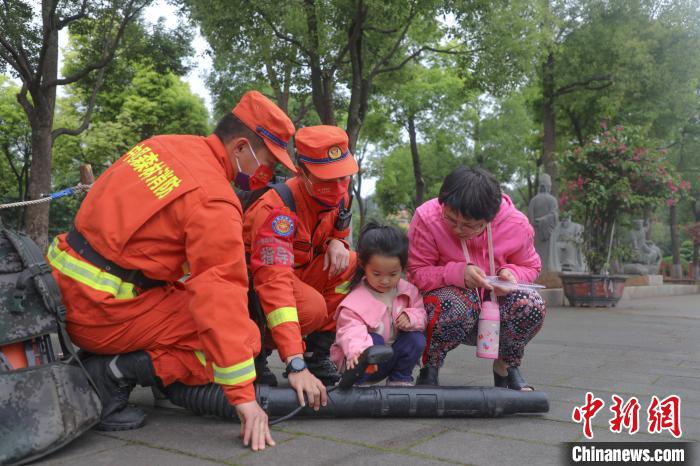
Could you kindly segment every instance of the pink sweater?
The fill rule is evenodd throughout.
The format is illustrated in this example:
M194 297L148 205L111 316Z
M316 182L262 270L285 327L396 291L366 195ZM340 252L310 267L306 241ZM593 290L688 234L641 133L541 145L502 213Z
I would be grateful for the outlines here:
M442 207L436 198L423 203L416 211L412 219L409 230L409 242L408 277L421 291L425 292L450 285L464 287L464 272L466 262L460 241L451 231L442 218ZM541 267L540 259L534 247L534 231L525 215L515 208L509 196L503 194L500 209L492 223L492 230L496 271L506 268L513 272L519 282L532 282L538 277ZM479 236L466 241L471 263L476 264L489 275L487 234L485 229Z
M330 350L332 361L341 368L345 358L358 355L367 348L374 345L369 331L378 327L388 307L375 298L362 281L340 304L335 315L337 323L336 328L336 339ZM392 318L394 322L402 313L406 313L410 321L412 331L425 331L427 317L423 304L422 297L417 288L405 280L401 279L398 284L398 292L393 303Z

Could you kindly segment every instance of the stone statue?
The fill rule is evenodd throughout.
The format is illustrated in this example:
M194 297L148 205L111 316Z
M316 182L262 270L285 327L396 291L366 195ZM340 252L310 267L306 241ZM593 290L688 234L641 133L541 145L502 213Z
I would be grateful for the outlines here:
M558 229L557 246L559 254L559 258L562 271L571 272L584 272L586 268L586 264L582 252L581 246L583 242L583 233L584 229L582 225L571 221L571 215L567 213L559 224Z
M633 228L630 233L630 245L632 252L629 263L624 264L623 269L625 273L636 274L647 274L654 275L658 274L660 265L663 257L660 248L651 241L646 239L646 235L648 228L643 219L636 219L632 221Z
M560 271L561 267L559 262L556 237L556 228L558 224L558 204L556 198L550 194L551 188L551 179L549 175L544 174L540 176L539 192L531 201L528 208L528 218L535 231L535 248L541 259L543 272L549 271L553 272Z

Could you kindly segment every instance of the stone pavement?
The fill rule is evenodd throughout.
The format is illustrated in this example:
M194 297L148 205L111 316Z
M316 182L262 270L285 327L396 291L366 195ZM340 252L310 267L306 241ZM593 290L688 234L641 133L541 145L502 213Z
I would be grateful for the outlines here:
M231 422L194 416L184 411L152 407L151 391L137 390L131 400L147 408L149 415L146 426L139 430L120 433L90 432L50 457L43 463L81 465L119 464L138 465L243 464L335 465L440 464L448 463L478 465L528 464L535 465L561 464L561 442L583 440L582 426L571 421L572 407L582 404L587 390L605 401L605 407L593 420L595 441L674 441L669 433L649 435L646 428L646 409L653 394L663 398L673 393L681 396L683 440L699 442L700 435L700 294L628 301L616 309L550 308L543 329L528 347L522 370L528 381L549 395L551 411L544 415L524 415L493 419L349 419L341 420L303 419L286 421L273 429L277 447L257 453L244 449L237 438L238 424ZM440 376L443 384L491 385L490 363L474 357L474 347L462 347L450 354ZM635 435L611 433L608 429L610 398L614 392L626 399L635 394L640 402L640 432Z

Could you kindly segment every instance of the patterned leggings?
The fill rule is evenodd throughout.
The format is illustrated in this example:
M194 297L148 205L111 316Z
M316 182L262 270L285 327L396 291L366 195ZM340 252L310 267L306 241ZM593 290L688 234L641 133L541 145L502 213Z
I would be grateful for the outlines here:
M479 295L475 290L450 286L431 291L424 296L424 303L428 318L427 342L423 357L423 365L442 367L447 353L462 343L475 346L478 326L478 320L481 308ZM501 322L499 358L512 366L519 366L523 357L525 346L541 329L545 315L545 303L537 291L523 291L517 290L498 298Z

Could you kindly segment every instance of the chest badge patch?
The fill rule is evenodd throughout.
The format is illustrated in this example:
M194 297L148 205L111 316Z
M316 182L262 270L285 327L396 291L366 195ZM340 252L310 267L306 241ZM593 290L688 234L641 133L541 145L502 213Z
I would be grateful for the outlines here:
M291 235L294 231L294 223L292 219L288 216L284 215L278 215L273 219L272 224L272 230L277 234L284 237Z

